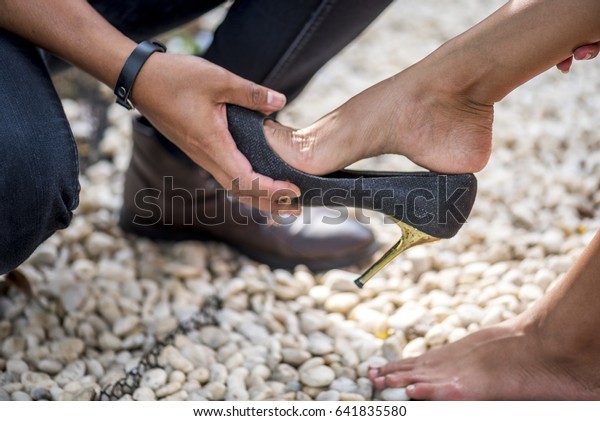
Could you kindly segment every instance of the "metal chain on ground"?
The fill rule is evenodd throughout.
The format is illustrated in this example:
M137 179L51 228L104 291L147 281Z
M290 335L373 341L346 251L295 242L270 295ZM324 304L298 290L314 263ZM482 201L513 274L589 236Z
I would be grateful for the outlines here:
M180 322L178 326L163 339L159 341L148 351L143 355L137 366L132 369L121 379L112 385L108 385L99 393L98 400L105 401L119 400L126 395L132 395L135 390L139 387L143 375L150 369L160 367L158 363L158 358L163 349L168 346L173 344L175 339L178 334L187 334L192 331L200 329L207 326L214 326L218 324L217 316L221 306L221 301L215 296L208 298L200 310L187 320Z

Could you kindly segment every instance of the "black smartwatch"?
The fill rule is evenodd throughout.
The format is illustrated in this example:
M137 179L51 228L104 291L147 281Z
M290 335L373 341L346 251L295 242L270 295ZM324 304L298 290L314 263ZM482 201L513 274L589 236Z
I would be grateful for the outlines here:
M143 41L137 46L128 58L125 63L118 78L114 93L117 98L115 102L129 110L134 109L129 98L133 84L142 67L149 57L155 52L166 52L166 46L158 41Z

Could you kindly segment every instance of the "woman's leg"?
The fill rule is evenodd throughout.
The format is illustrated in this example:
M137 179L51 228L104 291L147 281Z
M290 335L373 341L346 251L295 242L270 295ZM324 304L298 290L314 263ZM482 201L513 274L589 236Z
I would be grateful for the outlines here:
M45 67L35 47L15 36L0 30L0 127L0 274L6 273L20 264L35 250L39 244L59 229L65 228L70 222L73 209L77 206L79 189L78 176L78 162L76 146L60 102L56 94Z
M512 0L491 16L465 33L448 42L419 63L361 93L336 110L308 128L294 131L270 123L266 133L274 149L292 166L310 173L324 174L348 165L360 159L385 153L403 154L418 164L434 171L450 173L474 172L483 169L490 155L494 103L500 100L513 89L570 56L576 47L600 40L600 2L593 0Z

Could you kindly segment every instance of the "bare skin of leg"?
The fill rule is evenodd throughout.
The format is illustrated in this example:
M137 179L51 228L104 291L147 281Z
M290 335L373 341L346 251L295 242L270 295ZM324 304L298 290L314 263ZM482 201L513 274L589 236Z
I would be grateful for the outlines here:
M268 121L264 130L272 147L284 160L297 169L314 174L325 174L344 167L361 159L387 153L401 154L429 170L445 173L477 172L485 166L490 156L493 118L493 105L518 86L571 56L576 47L600 41L600 2L593 0L513 0L482 22L463 34L451 40L420 62L400 73L371 87L307 128L295 130Z
M515 318L497 326L480 330L456 342L427 352L419 357L392 363L377 369L371 369L369 375L377 388L408 386L407 393L413 399L454 400L458 399L477 400L505 399L510 400L534 399L596 400L600 398L600 339L597 334L600 317L600 277L600 234L597 234L575 266L567 273L564 280L533 307Z

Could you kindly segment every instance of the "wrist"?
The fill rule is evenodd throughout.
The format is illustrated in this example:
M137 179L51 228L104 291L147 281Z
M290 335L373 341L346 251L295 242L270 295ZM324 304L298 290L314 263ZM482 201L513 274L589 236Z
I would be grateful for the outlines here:
M155 41L144 41L139 44L129 56L125 62L117 80L114 91L117 98L116 102L127 109L134 108L129 99L135 82L141 70L149 58L155 53L162 53L166 52L166 48L162 43Z

